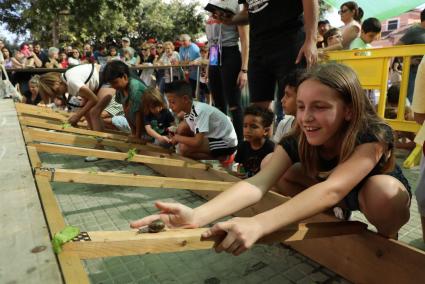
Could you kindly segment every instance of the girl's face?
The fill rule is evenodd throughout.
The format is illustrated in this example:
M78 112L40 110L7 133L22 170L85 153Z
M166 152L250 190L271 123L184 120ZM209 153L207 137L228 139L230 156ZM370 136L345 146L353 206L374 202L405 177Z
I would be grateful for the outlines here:
M297 115L296 113L297 122L305 135L309 144L315 146L323 146L324 148L339 152L338 148L343 137L341 137L344 124L351 119L351 108L345 104L337 91L315 80L308 79L299 86L297 96Z
M162 111L163 107L161 106L153 106L149 108L150 113L154 114L155 115L159 114Z
M285 112L285 114L291 115L295 115L297 111L297 107L296 100L297 97L296 88L292 86L287 85L284 91L284 95L281 100L282 106Z
M34 95L38 94L38 88L37 84L34 84L30 83L29 85L29 89L32 95Z
M331 36L327 39L327 42L328 46L329 46L341 43L342 41L342 34L339 32L337 32L337 33Z
M117 53L116 49L110 49L110 55L112 56L116 56L117 54Z
M64 95L67 91L67 85L61 81L59 80L55 82L52 87L53 94L50 95L53 97L60 96Z
M66 53L60 53L60 60L64 60L63 61L67 60L67 56Z

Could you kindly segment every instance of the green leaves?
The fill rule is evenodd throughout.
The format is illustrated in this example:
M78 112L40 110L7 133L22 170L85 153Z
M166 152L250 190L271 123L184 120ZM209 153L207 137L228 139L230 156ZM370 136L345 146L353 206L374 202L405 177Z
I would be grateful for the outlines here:
M131 161L137 153L136 149L134 148L130 149L127 153L127 156L126 160L129 161Z
M55 31L60 44L74 44L74 42L101 41L113 39L119 40L122 36L132 35L144 40L151 38L157 38L163 40L174 40L176 36L184 32L195 36L204 31L204 13L198 1L185 2L176 0L168 2L153 0L99 0L95 1L89 0L26 0L22 1L14 0L0 1L0 21L6 24L9 31L25 35L29 30L32 38L49 43L45 46L52 45L53 31ZM137 46L137 42L132 42L133 47Z
M78 236L80 232L80 229L76 227L68 226L61 231L55 234L52 240L52 244L54 252L58 255L62 250L62 245L70 241L74 238Z
M70 123L66 122L65 122L61 124L61 128L64 129L72 127L72 125Z

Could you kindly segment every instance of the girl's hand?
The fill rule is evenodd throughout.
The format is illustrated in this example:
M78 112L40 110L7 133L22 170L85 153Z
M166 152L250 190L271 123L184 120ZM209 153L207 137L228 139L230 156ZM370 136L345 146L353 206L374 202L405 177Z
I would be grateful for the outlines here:
M248 249L252 247L257 240L262 237L262 226L253 218L234 218L228 221L218 223L202 234L201 239L218 239L216 242L215 249L218 253L225 251L236 256L244 252Z
M75 127L75 125L76 127L78 123L80 119L79 119L77 115L75 115L75 114L71 116L68 120L68 121L71 125Z
M148 225L152 222L158 219L162 220L168 228L195 228L200 227L196 224L194 216L194 211L193 209L179 203L167 203L158 201L154 205L160 210L159 214L156 214L148 216L130 223L130 228L137 228Z
M170 141L173 145L177 145L175 144L179 143L178 140L179 136L180 135L176 134L175 135L171 137Z
M158 140L160 140L160 142L165 143L171 143L171 139L169 137L165 136L161 136Z
M241 90L242 89L243 89L247 82L247 73L240 71L237 79L237 84Z

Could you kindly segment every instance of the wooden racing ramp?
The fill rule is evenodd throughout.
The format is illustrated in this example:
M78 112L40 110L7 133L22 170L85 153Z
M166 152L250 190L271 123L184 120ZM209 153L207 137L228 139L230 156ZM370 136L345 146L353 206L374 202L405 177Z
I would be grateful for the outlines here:
M150 186L159 190L178 189L187 189L207 199L211 199L240 179L223 172L215 170L209 166L171 153L153 145L129 144L122 134L94 132L83 128L61 127L56 117L60 116L65 120L67 115L54 112L55 118L48 116L53 113L48 110L20 104L16 104L23 133L45 215L52 236L64 228L65 223L49 182L83 183L116 185L118 191L120 185L141 186ZM421 283L425 277L425 253L398 241L386 239L375 233L366 229L366 224L353 221L342 222L326 214L319 214L298 224L293 224L259 241L264 243L280 241L354 283ZM136 230L126 231L103 231L85 232L86 239L80 239L65 244L58 258L66 283L88 283L88 278L81 263L82 259L117 256L146 254L192 250L209 249L213 247L214 241L200 241L200 235L206 228L170 230L154 234L148 233L138 234ZM82 156L95 156L106 159L143 163L165 177L161 177L45 168L39 157L40 152ZM272 208L290 199L269 191L259 203L234 214L236 216L251 216ZM137 149L138 153L130 156L126 151ZM99 145L103 146L105 150L98 150Z

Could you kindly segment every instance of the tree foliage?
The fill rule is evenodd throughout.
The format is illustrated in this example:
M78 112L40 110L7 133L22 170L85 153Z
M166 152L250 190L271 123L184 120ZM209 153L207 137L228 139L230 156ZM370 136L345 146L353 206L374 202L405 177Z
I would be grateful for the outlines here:
M196 35L203 30L203 16L200 11L198 2L193 1L187 5L177 0L167 3L157 0L69 0L1 0L0 5L0 21L6 24L8 29L16 34L25 35L29 32L32 38L50 44L68 44L78 42L97 42L115 39L125 36L136 38L140 37L144 39L150 38L171 39L182 32Z
M331 11L332 10L332 6L328 4L323 0L319 0L319 17L320 19L324 19L326 13Z

